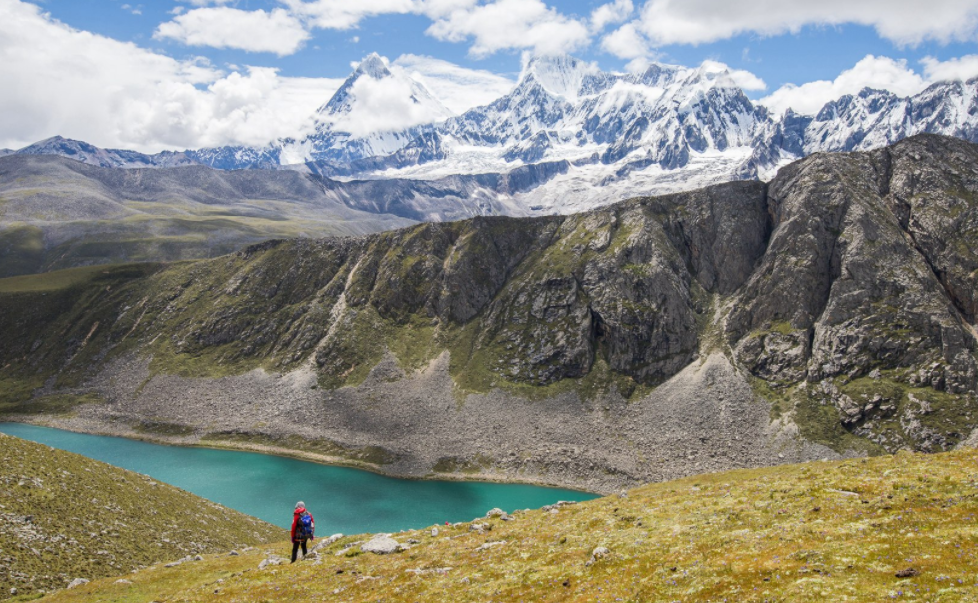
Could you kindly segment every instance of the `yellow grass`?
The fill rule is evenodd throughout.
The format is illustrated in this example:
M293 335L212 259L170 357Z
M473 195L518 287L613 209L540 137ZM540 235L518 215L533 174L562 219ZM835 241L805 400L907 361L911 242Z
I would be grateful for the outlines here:
M320 559L258 570L259 563L270 555L288 556L289 544L258 548L234 557L219 555L171 569L153 568L128 577L134 584L116 584L111 578L48 597L52 601L154 601L185 602L346 601L353 602L478 601L727 601L731 602L800 601L854 602L907 601L950 602L978 601L978 451L967 450L935 455L911 454L730 472L644 486L626 494L563 507L553 514L537 510L515 514L514 521L478 520L493 527L486 533L471 532L469 524L414 531L394 535L399 542L420 541L405 551L386 556L363 553L355 546L338 555L346 547L369 536L348 536L319 551ZM594 548L609 547L611 554L588 565ZM897 572L912 568L920 574L900 579ZM481 550L477 548L492 541L504 543Z

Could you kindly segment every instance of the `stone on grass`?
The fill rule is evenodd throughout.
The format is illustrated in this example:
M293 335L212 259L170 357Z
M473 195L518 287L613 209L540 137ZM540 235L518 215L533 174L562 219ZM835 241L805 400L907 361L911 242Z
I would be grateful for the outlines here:
M86 584L90 582L88 579L82 578L76 578L70 583L67 588L71 589L72 588Z
M611 551L606 547L600 546L595 548L592 552L591 558L586 562L586 566L590 566L598 560L610 555Z
M369 541L361 545L360 549L364 552L379 554L388 554L396 552L401 549L401 545L388 534L377 534Z

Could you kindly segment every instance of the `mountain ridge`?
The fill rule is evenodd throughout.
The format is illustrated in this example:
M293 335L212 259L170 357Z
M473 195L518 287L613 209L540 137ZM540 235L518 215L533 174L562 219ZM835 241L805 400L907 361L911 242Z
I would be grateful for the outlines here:
M151 155L99 149L85 143L52 139L13 153L55 153L99 165L118 167L163 167L191 162L222 169L291 169L339 178L436 180L448 176L506 172L522 166L568 161L570 170L562 177L537 181L537 190L514 201L524 212L571 213L635 195L671 193L735 179L767 179L788 162L817 152L862 151L881 147L917 133L938 133L978 142L978 80L937 82L910 98L868 88L829 102L814 115L800 115L790 110L779 116L749 99L722 65L705 64L695 68L655 63L639 74L605 73L585 62L563 54L530 59L513 90L491 103L453 117L421 83L374 54L367 56L315 117L314 132L297 139L285 139L260 147L227 147ZM418 111L407 128L378 124L369 132L354 133L347 126L366 127L366 118L342 125L357 105L357 87L364 83L396 90L404 111ZM609 194L595 195L588 192L600 186Z
M346 239L273 241L222 258L128 273L111 271L63 290L36 290L25 284L0 296L2 328L12 335L0 350L0 379L8 384L7 412L25 412L54 392L96 393L106 404L80 406L62 422L78 430L121 429L150 415L189 428L192 441L245 441L357 451L372 445L387 451L374 469L395 475L477 474L500 479L526 478L601 491L705 471L911 448L924 451L948 450L968 438L976 426L978 366L973 320L978 226L978 146L954 139L922 134L876 152L814 155L782 169L772 183L734 182L687 193L641 198L574 215L526 218L480 217ZM54 276L37 275L22 282L42 284ZM274 410L258 402L279 400Z

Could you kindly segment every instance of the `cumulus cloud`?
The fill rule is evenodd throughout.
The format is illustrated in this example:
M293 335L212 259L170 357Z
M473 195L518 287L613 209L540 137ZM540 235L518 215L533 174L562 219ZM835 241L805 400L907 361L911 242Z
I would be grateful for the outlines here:
M294 14L303 18L312 26L324 29L333 29L344 30L356 27L363 18L384 14L405 14L415 12L419 9L419 3L414 0L357 0L353 2L346 0L316 0L312 1L294 0L281 0Z
M746 70L734 69L723 63L711 60L706 60L701 64L700 69L709 73L724 73L739 87L744 90L751 91L763 90L767 88L766 83L760 78L754 74Z
M105 147L131 148L145 152L235 144L261 145L281 136L300 135L317 107L339 87L340 80L285 78L272 69L253 69L225 74L201 60L180 61L125 43L71 28L52 19L34 4L4 0L0 2L0 94L0 147L18 148L56 134L80 139Z
M591 12L590 24L592 32L599 32L609 25L620 23L632 15L634 11L634 6L631 0L615 0L614 2L608 3L600 6Z
M978 0L929 0L924 7L918 0L823 0L814 3L809 0L756 0L749 2L730 2L726 0L648 0L641 13L639 27L656 45L708 43L746 33L773 35L796 32L806 25L829 25L858 24L873 27L879 35L898 44L917 44L927 40L942 42L973 40L978 28Z
M226 7L212 7L195 9L175 16L171 21L160 24L154 34L155 39L172 39L191 46L205 46L217 48L231 48L254 52L270 52L282 56L295 53L310 36L300 21L283 8L276 8L269 12L262 10L249 11Z
M472 40L470 54L476 57L485 57L501 50L518 49L528 49L540 54L550 54L568 52L584 47L591 41L588 27L581 21L569 18L548 7L541 0L497 0L487 4L458 8L435 20L426 33L440 40L454 42Z
M234 0L180 0L181 2L188 3L194 6L201 7L212 5L219 5L228 4Z
M395 131L421 124L438 121L449 116L437 104L419 103L412 101L413 90L410 81L406 78L383 78L361 77L355 81L349 92L351 97L350 111L335 116L332 122L333 128L339 131L347 132L354 136L363 136L377 132Z
M968 55L957 58L955 58L942 62L932 57L926 57L920 61L924 68L924 72L927 79L933 81L956 80L967 80L978 76L978 55Z
M458 114L474 107L487 104L507 93L514 87L516 81L488 71L465 68L449 62L431 57L407 54L396 59L391 66L403 69L412 77L421 83L450 110Z
M628 23L603 37L601 41L601 49L622 59L636 59L648 57L652 52L646 39L638 30L635 23Z
M888 90L900 96L909 96L917 93L924 89L929 82L909 68L905 60L896 60L886 57L867 55L853 67L843 72L833 80L819 80L799 85L789 84L781 87L770 95L760 99L759 103L780 114L789 108L800 114L816 114L824 104L846 94L856 94L865 87Z

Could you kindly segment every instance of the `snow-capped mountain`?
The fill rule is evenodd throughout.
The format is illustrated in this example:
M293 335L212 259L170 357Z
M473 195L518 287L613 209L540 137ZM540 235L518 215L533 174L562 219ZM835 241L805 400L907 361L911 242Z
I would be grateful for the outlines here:
M302 140L286 141L282 144L281 157L283 164L322 160L343 162L395 153L412 143L423 131L417 127L446 119L454 115L425 86L401 70L392 68L375 52L366 57L329 100L316 111L314 132ZM395 121L386 123L377 116L397 113ZM378 103L384 103L383 111L379 111Z
M172 167L197 164L197 161L185 152L164 151L153 155L149 155L129 150L103 149L85 142L54 136L10 153L25 155L59 155L86 163L103 167L135 168L144 167Z
M721 151L751 145L758 121L766 119L766 112L757 110L725 71L706 68L693 69L655 64L642 74L605 74L585 62L565 56L537 58L528 63L514 91L487 106L473 109L435 129L465 146L497 147L502 160L531 162L546 159L581 159L594 156L603 164L615 164L625 159L647 165L655 163L668 169L687 165L691 152Z
M187 152L200 163L219 169L276 169L282 166L300 166L312 162L318 164L309 167L313 171L322 171L327 165L329 173L347 173L358 170L349 166L361 159L391 155L409 146L423 144L424 126L446 119L454 115L420 82L401 69L393 68L379 55L372 53L363 59L330 99L318 108L313 118L313 126L309 134L299 139L281 139L263 147L230 146ZM378 121L378 115L396 115L394 122Z
M479 207L523 213L576 211L640 194L666 193L739 178L766 178L783 164L814 152L868 150L922 132L944 134L978 142L978 80L940 82L912 97L900 97L886 91L868 89L827 103L814 117L788 111L779 117L751 101L722 65L708 62L696 68L657 64L638 74L603 72L594 65L566 55L538 57L527 62L514 89L491 103L454 116L423 84L374 53L365 58L330 99L316 112L308 136L280 140L263 147L228 147L152 155L103 149L55 137L14 153L60 154L98 165L118 167L161 167L198 163L221 169L290 169L341 179L432 182L460 175L498 175L505 183L512 173L521 184L517 188L494 184L481 193L499 200ZM426 187L418 185L411 194L420 199Z
M755 157L763 146L757 135L769 120L766 110L754 106L725 70L707 66L694 69L656 64L641 74L603 73L591 64L569 57L538 57L527 64L514 90L490 104L431 126L431 131L439 136L441 152L435 159L413 165L374 163L387 169L361 172L360 177L383 178L393 177L432 178L453 174L503 172L528 163L569 161L572 168L524 195L523 204L542 212L571 211L632 195L676 190L734 178L758 176ZM780 154L770 161L781 162Z
M978 78L966 82L952 81L935 83L915 96L903 98L886 91L865 88L857 95L847 95L826 104L805 128L803 155L819 151L841 151L864 150L881 147L918 133L938 133L978 142Z

